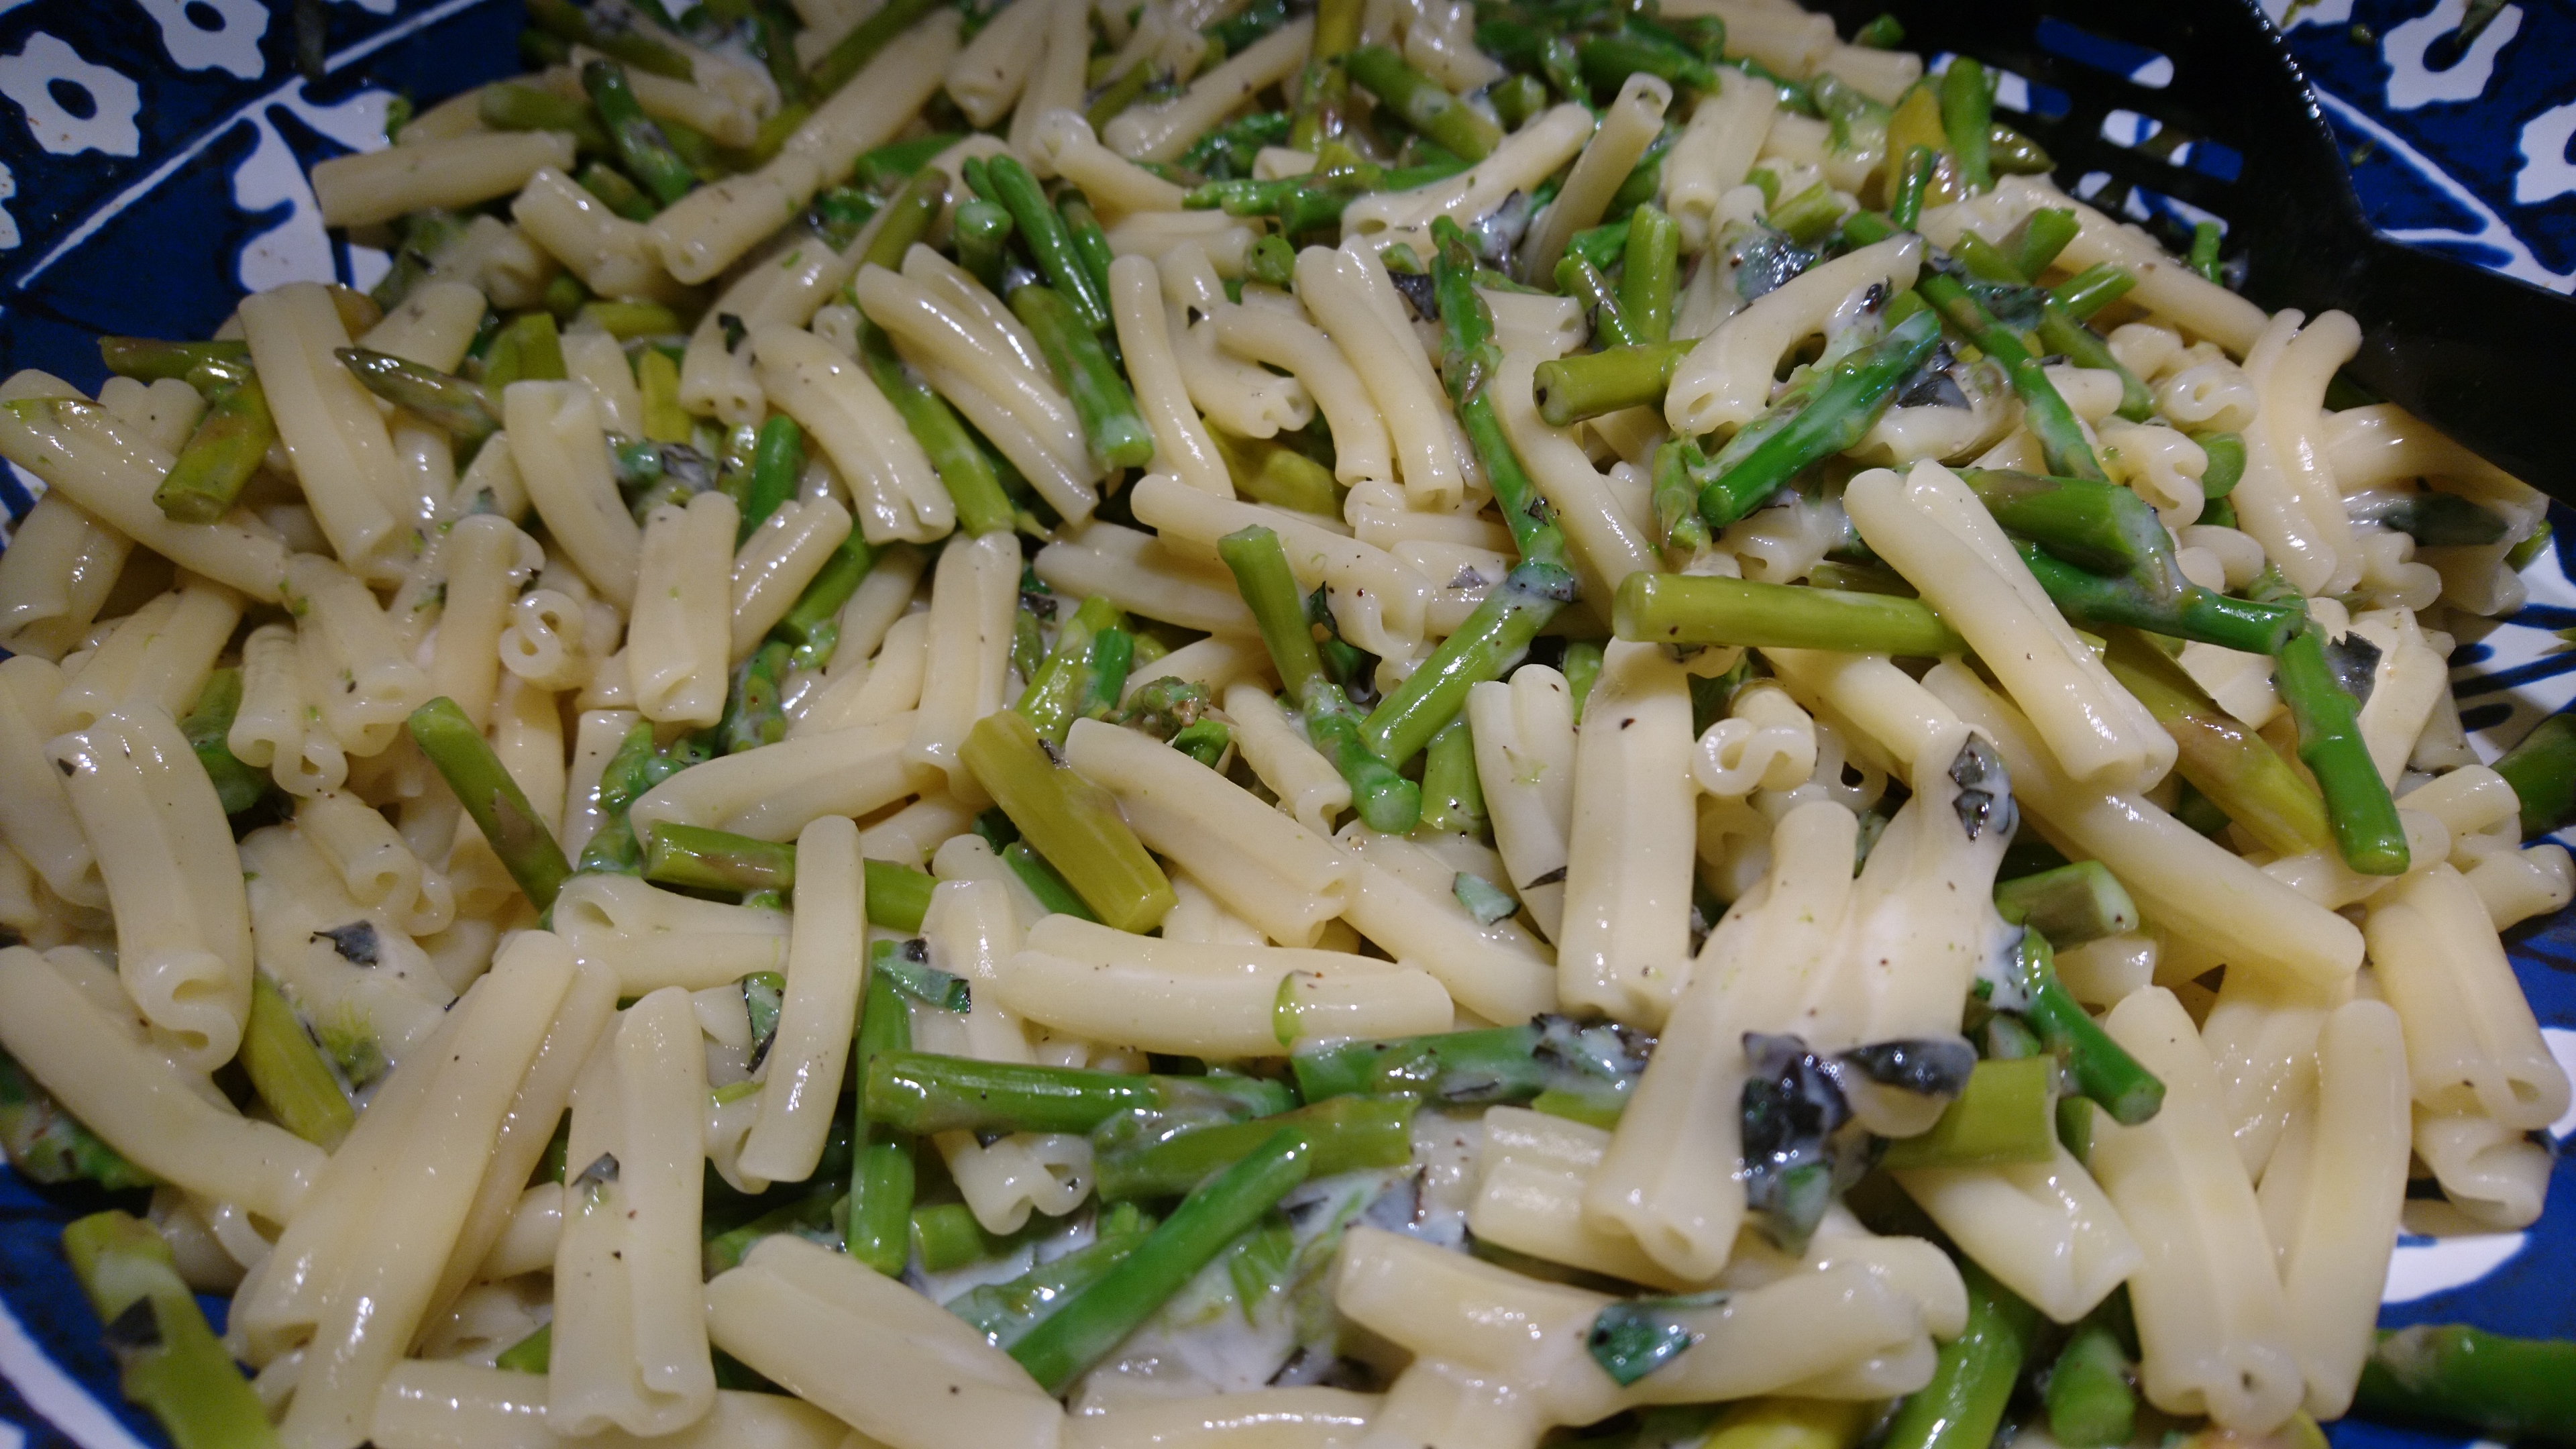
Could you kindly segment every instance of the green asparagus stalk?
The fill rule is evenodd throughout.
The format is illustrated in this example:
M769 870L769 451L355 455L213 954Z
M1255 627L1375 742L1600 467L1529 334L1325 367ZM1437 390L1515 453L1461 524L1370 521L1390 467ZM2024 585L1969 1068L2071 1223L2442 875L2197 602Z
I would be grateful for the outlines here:
M559 330L554 318L545 311L524 312L497 332L484 358L482 384L487 396L499 395L511 382L523 380L563 380L568 376L561 350Z
M1005 710L985 717L974 726L960 751L960 758L1031 844L1064 872L1069 883L1104 923L1121 930L1142 932L1158 924L1175 901L1170 881L1126 823L1109 793L1051 759L1032 723L1018 712Z
M1626 252L1627 240L1633 228L1633 216L1576 232L1568 241L1567 249L1570 254L1580 255L1598 270L1607 273L1612 266L1623 263Z
M179 725L216 790L220 804L229 817L250 807L265 795L270 785L269 775L240 761L230 750L226 739L242 698L242 675L237 666L215 669Z
M1004 287L1004 272L1009 261L1008 244L1017 226L1008 211L996 203L976 195L958 203L952 219L952 235L960 265L977 278L987 290L998 292Z
M1485 158L1502 139L1498 125L1462 102L1434 80L1406 64L1397 51L1385 46L1361 46L1349 52L1342 63L1351 80L1372 93L1407 125L1470 164Z
M2068 208L2050 207L2034 211L2025 222L2015 256L2016 266L2024 278L2037 280L2079 232L2080 226L2074 212Z
M1832 231L1842 215L1840 204L1829 183L1819 181L1793 196L1782 200L1770 209L1764 219L1765 224L1801 245L1814 244Z
M2213 220L2203 220L2195 223L2192 242L2188 253L2187 262L2191 269L2213 284L2222 282L2219 254L2222 231L2221 224Z
M2054 943L2076 944L2139 929L2142 919L2132 899L2113 875L2097 861L2082 861L1998 883L1994 891L1996 910L2010 924L2031 926Z
M1627 320L1619 294L1588 259L1570 252L1558 261L1554 276L1558 291L1577 300L1591 323L1593 334L1603 346L1626 348L1647 341Z
M755 530L781 506L795 498L806 459L802 430L793 418L777 412L761 423L745 493L740 502L737 546L748 539Z
M2135 1126L2151 1119L2162 1106L2165 1085L2110 1037L2066 990L2053 971L2053 950L2041 932L2026 929L2015 961L2016 989L2023 1002L2019 1013L2044 1044L2065 1058L2066 1068L2079 1094L2092 1100L2124 1126Z
M2124 630L2112 636L2104 661L2115 678L2156 717L2178 744L2177 773L2268 849L2285 856L2327 849L2334 841L2322 798L2272 746L2220 711L2168 657Z
M4 1148L9 1165L30 1181L52 1185L86 1179L113 1193L157 1186L158 1179L133 1164L68 1113L5 1052L0 1052L0 1148Z
M663 127L643 112L621 65L611 59L589 61L582 69L582 82L606 127L623 169L665 206L676 202L696 186L696 174L674 149Z
M984 1334L988 1341L1007 1350L1070 1297L1091 1286L1145 1241L1154 1223L1131 1204L1121 1203L1101 1211L1096 1218L1094 1240L1080 1249L1038 1265L1009 1282L979 1286L946 1305L951 1312Z
M256 1092L282 1126L328 1151L335 1149L354 1123L354 1111L330 1068L282 992L265 973L254 973L252 1004L241 1047L242 1061Z
M855 528L805 588L772 633L794 644L811 659L810 668L827 664L837 643L837 621L840 610L874 566L878 553Z
M1963 232L1952 249L1953 256L1972 275L1984 281L2017 284L2027 283L2028 278L2015 261L1974 231Z
M1053 744L1061 745L1074 719L1081 717L1079 707L1088 689L1092 645L1102 632L1116 625L1124 616L1106 594L1089 597L1059 628L1055 645L1029 680L1028 686L1013 707L1032 722L1039 734Z
M789 648L784 641L773 640L763 645L738 666L716 732L722 753L730 755L777 742L785 736L786 720L781 701L784 678L788 670Z
M867 913L871 924L902 932L918 932L936 881L928 873L895 863L870 859L864 862L864 878L867 897Z
M1172 1216L1127 1257L1012 1346L1009 1352L1050 1393L1061 1394L1221 1252L1309 1176L1314 1151L1295 1128L1283 1128L1222 1174L1193 1191Z
M1936 154L1930 146L1916 145L1908 150L1902 161L1890 206L1888 219L1898 231L1911 231L1918 223L1925 196L1937 164Z
M962 1203L946 1203L915 1208L910 1221L910 1239L926 1271L947 1272L998 1256L1004 1247L1002 1241L984 1231L970 1208Z
M230 512L278 435L261 385L256 376L245 376L241 381L216 393L199 423L154 494L154 501L166 517L180 523L210 523Z
M1484 798L1476 771L1473 738L1463 713L1435 734L1428 745L1423 780L1423 824L1435 830L1475 836L1484 836L1487 826Z
M1025 285L1011 292L1010 308L1030 329L1073 404L1095 459L1111 469L1141 467L1154 455L1155 443L1127 384L1075 303L1047 286Z
M1311 153L1341 133L1346 122L1348 76L1339 62L1358 44L1363 14L1362 0L1319 0L1308 61L1288 92L1293 106L1285 145Z
M1307 737L1336 764L1351 786L1357 811L1372 829L1393 833L1409 830L1420 815L1420 789L1363 742L1361 723L1345 692L1327 676L1282 544L1274 530L1254 524L1220 539L1218 553L1236 579L1240 593L1251 610L1287 692L1304 714Z
M2130 421L2144 422L2155 412L2155 398L2140 379L2112 353L2106 340L2079 321L2061 305L2052 300L2045 304L2037 336L2048 352L2064 355L2077 366L2113 372L2122 382L2122 400L2115 415Z
M485 85L477 94L477 113L485 128L498 131L553 131L572 134L580 151L594 156L609 153L614 145L590 104L534 86L505 81Z
M1684 46L1653 21L1632 15L1618 31L1585 36L1575 44L1576 60L1581 74L1595 97L1615 92L1630 74L1642 72L1658 76L1679 89L1704 93L1716 86L1716 70L1708 58Z
M153 1226L124 1212L106 1211L76 1220L63 1230L64 1253L105 1330L107 1345L117 1360L125 1397L152 1413L178 1449L275 1449L280 1442L260 1401L210 1327L177 1269L169 1246Z
M1895 326L1879 341L1843 360L1812 392L1795 388L1761 417L1744 427L1714 457L1703 460L1695 443L1684 441L1659 452L1657 467L1681 469L1698 486L1699 512L1710 529L1722 528L1743 517L1807 466L1857 443L1893 397L1899 385L1931 354L1939 339L1939 322L1928 314L1916 314Z
M2551 833L2576 814L2576 712L2562 712L2545 718L2493 765L2511 786L2519 802L2523 838L2532 839Z
M1535 394L1543 418L1553 426L1566 426L1584 419L1643 405L1659 407L1681 362L1697 344L1693 339L1613 348L1542 362L1535 371Z
M1279 1115L1221 1125L1199 1126L1168 1135L1157 1127L1133 1134L1118 1131L1128 1119L1117 1120L1094 1138L1097 1191L1104 1201L1160 1198L1184 1194L1259 1149L1283 1129L1294 1129L1307 1142L1312 1174L1320 1177L1364 1168L1402 1166L1411 1161L1411 1118L1417 1103L1402 1097L1342 1096Z
M1050 286L1072 310L1084 327L1095 334L1109 329L1112 321L1106 289L1096 284L1064 218L1049 204L1038 182L1015 157L997 154L986 165L995 200L1007 209Z
M551 1322L542 1325L495 1357L494 1366L508 1372L543 1375L550 1371L551 1351Z
M1926 605L1915 599L1723 578L1639 572L1623 579L1614 601L1613 632L1621 639L1669 644L1726 644L1759 647L1810 648L1916 657L1939 657L1965 653L1967 644Z
M621 172L601 161L592 161L574 179L585 189L617 215L628 221L649 222L658 211L657 204ZM680 331L676 324L670 328L659 330Z
M2175 638L2207 642L2250 653L2275 654L2300 626L2303 611L2295 605L2239 599L2185 583L2176 593L2161 597L2134 576L2097 575L2058 559L2034 543L2024 542L2018 548L2027 566L2061 612L2076 622L2097 626L2131 626Z
M240 340L208 341L175 341L112 335L99 338L100 355L109 372L147 382L165 379L190 380L191 372L210 364L229 371L226 385L250 374L248 345Z
M1458 713L1474 684L1495 678L1521 658L1531 641L1579 592L1563 535L1502 431L1488 385L1502 365L1489 308L1477 293L1476 261L1462 230L1445 217L1434 220L1433 235L1441 248L1432 269L1445 334L1441 372L1464 430L1477 453L1523 559L1433 655L1372 711L1362 733L1370 753L1392 767L1404 764Z
M645 35L625 28L608 29L592 26L582 10L567 0L530 0L526 7L528 21L537 29L570 44L584 45L646 72L686 81L693 79L693 67L687 58Z
M1341 518L1340 491L1331 471L1305 455L1273 439L1244 439L1212 426L1208 432L1236 487L1257 501L1312 514Z
M2004 529L2039 543L2060 558L2099 573L2132 575L2154 593L2168 596L2188 586L2174 560L2172 541L2153 509L2132 490L2102 481L2049 477L2005 470L1966 468L1957 473Z
M663 822L655 824L646 843L644 877L653 882L693 889L739 893L792 890L795 880L795 843L770 842L708 827Z
M2136 277L2124 268L2108 263L2098 263L2051 289L2050 297L2077 321L2086 321L2113 301L2124 295L2136 285Z
M909 1225L916 1184L912 1142L871 1124L855 1149L844 1233L845 1251L886 1277L900 1276L910 1256ZM909 1009L891 980L881 973L870 971L853 1049L852 1074L863 1081L876 1059L910 1050ZM871 920L875 920L877 861L867 862Z
M1003 859L1048 914L1068 914L1087 921L1098 921L1095 916L1052 864L1022 841L1014 841L1002 850Z
M888 143L863 154L853 168L853 182L866 190L882 194L899 192L926 164L964 138L959 132L934 131L903 140Z
M1995 1434L2038 1332L2040 1315L1970 1260L1959 1264L1968 1289L1969 1317L1961 1336L1939 1347L1933 1379L1927 1386L1901 1401L1881 1443L1885 1449L1985 1449Z
M2023 400L2027 424L2040 442L2051 474L2098 481L2105 476L2085 439L2080 424L2021 338L1998 322L1955 275L1929 267L1917 281L1917 291L1942 317L2005 367L2017 394Z
M1990 135L1993 95L1983 66L1969 57L1956 56L1941 80L1940 105L1943 125L1962 185L1972 194L1989 190L1993 184Z
M2323 634L2312 623L2292 636L2276 657L2275 684L2296 725L2300 758L2318 783L2341 857L2351 869L2365 875L2402 876L2409 867L2409 847L2393 801L2358 727L2358 706L2337 680L2323 653Z
M807 73L807 92L818 99L830 96L863 68L889 43L940 6L937 0L892 0L850 30Z
M1645 344L1663 343L1670 337L1677 286L1680 229L1671 217L1650 202L1639 205L1631 215L1620 286L1620 306L1632 332Z
M410 733L472 818L520 889L541 913L549 910L571 868L547 826L538 818L520 786L512 779L487 741L453 700L441 695L416 709L408 720Z
M2130 1443L2135 1431L2137 1395L2129 1380L2129 1364L2115 1331L2096 1314L2080 1324L2059 1352L2049 1372L2045 1399L2051 1436L2066 1449L2110 1449Z
M895 352L890 337L863 318L860 333L860 360L874 382L905 420L907 429L928 454L956 508L960 527L971 536L1007 531L1013 526L1013 509L989 460L973 441L947 402L915 375Z
M1093 291L1103 299L1109 295L1108 275L1114 254L1103 227L1085 195L1078 189L1067 187L1060 192L1056 205L1072 246Z
M924 1136L952 1130L1089 1133L1122 1111L1136 1111L1193 1121L1222 1122L1271 1116L1288 1110L1292 1101L1283 1085L1259 1078L1232 1076L1166 1077L1000 1062L914 1052L889 1052L874 1057L866 1068L862 1110L870 1121Z
M925 164L887 208L863 259L863 266L878 266L899 272L905 255L924 236L945 205L950 178L939 169Z
M387 354L354 346L334 351L341 363L376 396L409 410L468 445L482 441L500 428L500 421L482 388L468 380Z
M1537 1027L1527 1025L1381 1041L1363 1041L1296 1053L1291 1062L1301 1095L1311 1103L1345 1095L1423 1093L1442 1101L1528 1101L1551 1085L1551 1075L1534 1054L1542 1038Z
M2576 1343L2565 1339L2517 1339L2462 1325L2418 1325L2382 1333L2359 1379L2354 1409L2367 1417L2422 1421L2473 1429L2501 1439L2531 1438L2541 1443L2576 1444Z
M2015 1060L1988 1059L1977 1063L1965 1087L1927 1133L1891 1142L1880 1164L1890 1169L1977 1167L2049 1161L2053 1156L2056 1139L2052 1097L2057 1068L2049 1057L2032 1057Z

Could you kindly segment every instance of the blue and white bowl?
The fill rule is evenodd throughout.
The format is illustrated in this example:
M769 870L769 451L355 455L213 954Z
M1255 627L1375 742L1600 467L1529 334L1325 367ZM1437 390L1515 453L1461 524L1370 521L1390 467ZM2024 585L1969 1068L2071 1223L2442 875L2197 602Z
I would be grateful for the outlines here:
M386 108L398 94L420 107L518 69L519 0L332 0L320 81L299 75L289 0L0 0L0 368L43 368L92 391L105 375L93 340L102 332L188 338L210 335L244 293L296 279L373 284L388 260L326 233L304 173L319 159L383 145ZM2263 0L2290 37L2345 145L2366 210L2383 233L2567 293L2576 283L2576 0L2515 0L2465 49L2450 41L2467 0ZM0 1166L0 1448L135 1449L164 1442L148 1418L122 1401L114 1365L57 1245L61 1225L97 1204L78 1194L36 1190ZM2576 1113L2546 1134L2557 1157L2547 1215L2526 1232L2400 1241L2384 1299L2382 1323L2465 1322L2508 1334L2576 1338ZM2530 604L2482 635L2465 632L2453 661L2464 721L2489 755L2576 698L2576 579L2554 549L2527 570ZM2576 909L2511 933L2512 958L2554 1054L2576 1072ZM2347 1421L2328 1430L2337 1449L2446 1449L2459 1438ZM13 469L0 472L0 513L21 517L42 485ZM2576 540L2576 512L2552 506L2559 540Z

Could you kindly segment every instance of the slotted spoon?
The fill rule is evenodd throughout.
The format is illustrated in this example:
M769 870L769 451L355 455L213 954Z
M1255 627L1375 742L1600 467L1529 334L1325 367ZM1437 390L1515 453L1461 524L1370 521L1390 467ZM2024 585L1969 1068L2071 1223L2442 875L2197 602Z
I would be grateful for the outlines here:
M1845 34L1885 10L1904 24L1906 49L1968 55L2029 82L2031 109L1998 116L2040 142L2056 160L2058 184L2117 215L2133 189L2155 192L2224 219L2223 255L2242 270L2242 293L2267 308L2344 309L2361 324L2363 344L2344 373L2364 388L2433 422L2461 443L2554 497L2576 504L2576 459L2568 448L2576 301L2466 263L2380 238L2367 223L2324 108L2282 37L2253 0L1829 0L1825 7Z

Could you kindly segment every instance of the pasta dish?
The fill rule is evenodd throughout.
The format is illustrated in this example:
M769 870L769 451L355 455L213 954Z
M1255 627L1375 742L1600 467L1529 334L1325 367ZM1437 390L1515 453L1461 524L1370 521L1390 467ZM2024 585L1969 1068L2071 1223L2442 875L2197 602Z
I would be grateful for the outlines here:
M2374 1324L2397 1236L2533 1223L2571 1098L2498 934L2569 904L2576 764L2567 720L2482 764L2448 686L2454 634L2521 605L2520 568L2549 546L2542 495L2339 376L2362 334L2344 313L2267 312L2233 290L2222 224L2162 236L2063 190L1977 60L1916 56L1887 17L1848 35L1785 0L1007 0L529 0L524 74L388 120L389 143L310 173L370 289L303 281L248 296L212 339L105 337L96 395L32 369L0 382L0 455L46 486L0 561L0 1139L20 1174L100 1204L62 1237L131 1396L185 1449L552 1446L1794 1449L2310 1445L2347 1411L2546 1437L2576 1420L2576 1345Z

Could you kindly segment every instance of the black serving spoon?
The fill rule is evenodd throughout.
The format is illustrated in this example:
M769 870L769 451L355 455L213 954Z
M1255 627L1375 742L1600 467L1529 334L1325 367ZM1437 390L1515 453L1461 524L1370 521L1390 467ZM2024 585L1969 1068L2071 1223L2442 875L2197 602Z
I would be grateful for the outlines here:
M2132 187L2160 193L2225 219L2224 253L2244 295L2268 308L2343 309L2360 323L2364 341L2344 376L2381 399L2403 405L2514 475L2560 499L2576 503L2576 454L2569 449L2569 423L2576 418L2576 301L2470 264L2379 238L2364 217L2324 109L2285 42L2254 0L1830 0L1825 6L1845 35L1884 11L1902 22L1905 48L1925 54L1963 53L2047 89L2046 105L1998 116L2040 142L2057 162L2056 181L2071 192L2097 172L2110 180L2088 200L2116 216ZM2242 162L2232 167L2216 147L2172 161L2183 142L2217 142ZM2105 139L2106 121L2131 144Z

